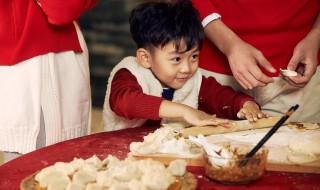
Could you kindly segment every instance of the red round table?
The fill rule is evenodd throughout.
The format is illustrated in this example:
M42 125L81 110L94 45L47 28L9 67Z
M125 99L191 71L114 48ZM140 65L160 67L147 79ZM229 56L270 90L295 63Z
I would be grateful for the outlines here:
M86 159L96 154L100 159L104 159L109 154L116 156L120 159L124 159L129 151L129 144L134 141L141 141L143 136L157 129L157 127L139 127L141 128L128 129L110 132L105 132L86 136L55 144L32 152L19 157L1 166L0 167L0 190L13 189L11 190L18 189L22 179L31 174L58 161L68 162L73 160L74 157ZM230 185L225 185L214 182L205 177L203 167L188 167L187 169L195 175L198 181L198 190L206 189L215 190L231 190L235 189L239 190L244 189L266 189L292 190L297 189L316 190L320 190L320 174L315 174L291 173L285 172L273 172L267 171L265 175L260 179L248 185L240 185L236 186Z

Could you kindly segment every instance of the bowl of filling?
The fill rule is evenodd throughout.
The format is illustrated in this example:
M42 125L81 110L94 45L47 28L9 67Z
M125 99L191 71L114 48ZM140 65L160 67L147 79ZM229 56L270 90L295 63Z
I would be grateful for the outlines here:
M215 181L226 184L246 184L256 180L260 178L264 175L267 161L268 149L263 146L251 157L246 157L247 154L254 148L255 144L245 143L228 142L226 143L221 143L211 144L213 148L214 152L209 154L204 149L203 154L203 160L205 171L206 176Z

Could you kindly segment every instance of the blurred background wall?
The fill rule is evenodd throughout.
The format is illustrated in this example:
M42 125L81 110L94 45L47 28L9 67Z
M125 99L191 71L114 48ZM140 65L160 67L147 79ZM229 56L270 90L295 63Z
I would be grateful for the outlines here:
M136 47L131 37L129 29L129 24L128 22L131 10L140 0L100 0L94 8L80 17L79 21L82 31L87 43L89 51L89 56L91 79L91 86L93 106L100 108L103 106L104 99L106 91L107 80L110 72L114 66L127 56L131 56L135 55Z

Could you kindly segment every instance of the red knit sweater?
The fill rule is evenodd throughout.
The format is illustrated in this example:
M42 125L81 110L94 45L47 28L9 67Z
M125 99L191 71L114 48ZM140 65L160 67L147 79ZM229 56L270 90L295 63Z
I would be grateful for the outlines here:
M79 18L81 14L90 9L97 3L97 0L39 0L41 7L38 5L36 0L0 0L0 65L12 65L22 61L33 57L51 52L59 52L72 50L78 52L82 52L73 22Z
M219 13L222 17L222 21L244 41L252 45L262 52L275 68L279 71L279 68L286 68L291 57L295 46L310 30L314 23L319 11L319 4L318 0L288 0L290 1L269 0L193 0L194 6L199 10L202 20L209 15L213 13ZM200 54L200 67L215 72L225 74L232 75L227 58L207 39L205 39L203 48ZM267 76L278 76L278 72L273 74L266 71Z
M112 81L111 87L110 98L109 100L111 109L118 115L129 119L140 118L154 120L160 122L159 113L160 104L165 98L144 94L134 75L125 69L120 69L115 75ZM199 110L205 111L207 113L212 114L216 114L217 116L222 118L237 119L236 115L246 101L255 101L252 97L239 92L234 92L232 88L220 85L213 77L207 78L203 77L199 95ZM148 125L148 123L144 125Z

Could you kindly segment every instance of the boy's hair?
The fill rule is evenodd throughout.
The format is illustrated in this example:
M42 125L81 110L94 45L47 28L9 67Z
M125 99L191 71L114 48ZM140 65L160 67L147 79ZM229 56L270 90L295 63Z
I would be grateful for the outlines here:
M152 52L153 52L154 47L164 47L167 43L173 42L177 51L180 49L181 42L185 43L187 47L184 51L188 51L195 47L201 50L204 34L203 29L198 12L189 0L159 0L157 1L146 1L138 5L133 9L129 20L130 26L130 31L134 40L139 48L144 48Z

